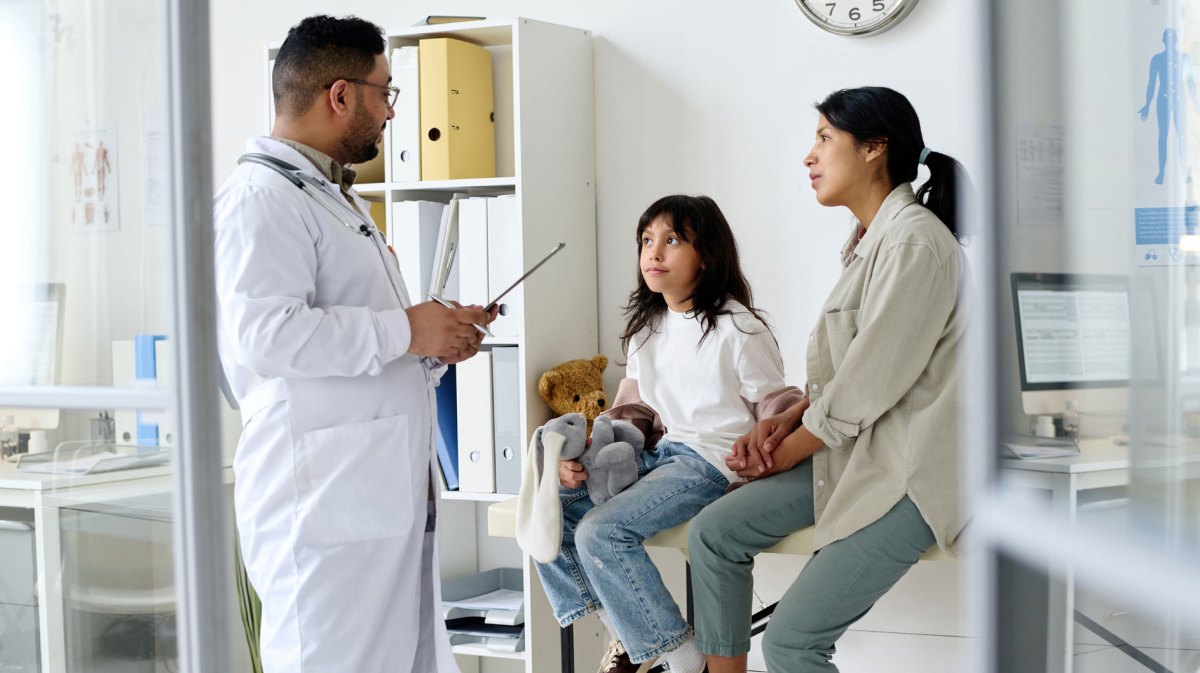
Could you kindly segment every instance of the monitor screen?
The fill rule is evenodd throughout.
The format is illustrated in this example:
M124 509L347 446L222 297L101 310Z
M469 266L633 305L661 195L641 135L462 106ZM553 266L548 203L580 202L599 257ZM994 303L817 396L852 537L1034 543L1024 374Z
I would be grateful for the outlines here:
M63 284L51 283L30 285L19 287L13 304L5 307L16 319L11 323L21 327L14 331L5 345L7 351L18 355L0 360L0 386L48 386L60 383L63 337L63 325L65 288ZM0 408L0 419L12 417L14 425L21 430L48 430L58 427L60 414L58 409L23 408Z
M1039 273L1013 273L1011 279L1022 391L1092 388L1127 387L1130 379L1131 329L1128 277L1113 275L1079 275Z
M1021 407L1027 415L1060 414L1072 400L1079 410L1118 418L1125 413L1129 403L1129 380L1136 377L1130 357L1135 336L1130 313L1129 277L1123 276L1065 274L1013 274L1013 310L1016 326L1016 344L1021 380Z

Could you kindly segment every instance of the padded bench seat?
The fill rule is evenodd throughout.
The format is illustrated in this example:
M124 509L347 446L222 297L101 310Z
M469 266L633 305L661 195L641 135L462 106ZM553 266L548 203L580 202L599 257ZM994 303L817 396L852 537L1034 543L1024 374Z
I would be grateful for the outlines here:
M495 503L488 507L488 534L497 537L515 537L516 497ZM802 555L813 555L814 528L810 527L796 531L765 552L767 553ZM646 541L646 546L676 548L687 554L688 524L683 524L663 532ZM922 560L950 560L954 559L938 547L934 546L922 556Z

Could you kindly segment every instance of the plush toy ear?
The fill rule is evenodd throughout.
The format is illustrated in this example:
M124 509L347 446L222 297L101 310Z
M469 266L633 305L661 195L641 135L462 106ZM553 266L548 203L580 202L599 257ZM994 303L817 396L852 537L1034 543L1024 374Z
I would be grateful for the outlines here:
M607 366L608 362L608 358L605 355L601 354L593 357L591 361L594 366L602 373Z
M534 465L539 468L542 465L544 452L544 446L542 440L543 427L538 427L533 434L531 445L533 449L534 456L528 457L534 461Z
M593 425L591 433L592 445L597 449L601 448L610 444L614 441L613 425L611 419L605 416L600 416L593 421Z
M613 423L612 430L616 442L627 442L636 449L644 448L645 438L642 432L633 424L622 420L618 420Z
M546 403L551 404L553 397L553 393L555 386L561 382L562 376L562 372L555 370L551 370L544 373L539 379L538 390L539 394Z

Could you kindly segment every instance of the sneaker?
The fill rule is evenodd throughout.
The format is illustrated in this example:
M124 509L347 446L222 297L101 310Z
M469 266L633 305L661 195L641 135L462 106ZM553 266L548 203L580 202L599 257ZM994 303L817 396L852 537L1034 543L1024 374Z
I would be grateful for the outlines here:
M664 662L649 669L645 673L669 673L670 669L669 665L665 662ZM708 673L707 665L706 664L702 672L703 673Z
M618 639L614 639L610 642L606 652L602 659L597 673L637 673L642 667L642 665L636 664L631 661L622 643Z

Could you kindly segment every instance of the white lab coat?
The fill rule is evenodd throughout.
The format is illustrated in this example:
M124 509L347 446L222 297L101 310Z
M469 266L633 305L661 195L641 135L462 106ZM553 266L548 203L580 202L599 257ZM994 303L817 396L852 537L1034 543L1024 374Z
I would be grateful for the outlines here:
M350 230L288 180L266 166L247 163L239 166L216 194L214 213L219 349L226 376L241 407L244 428L235 459L235 511L249 577L263 599L261 654L268 673L458 673L442 619L435 535L424 533L430 480L434 477L435 387L444 368L407 353L411 335L405 308L410 305L396 260L376 233L371 238ZM338 196L338 189L293 148L266 137L250 140L247 151L269 154L311 173ZM348 209L343 218L358 226ZM368 204L356 196L364 213Z

